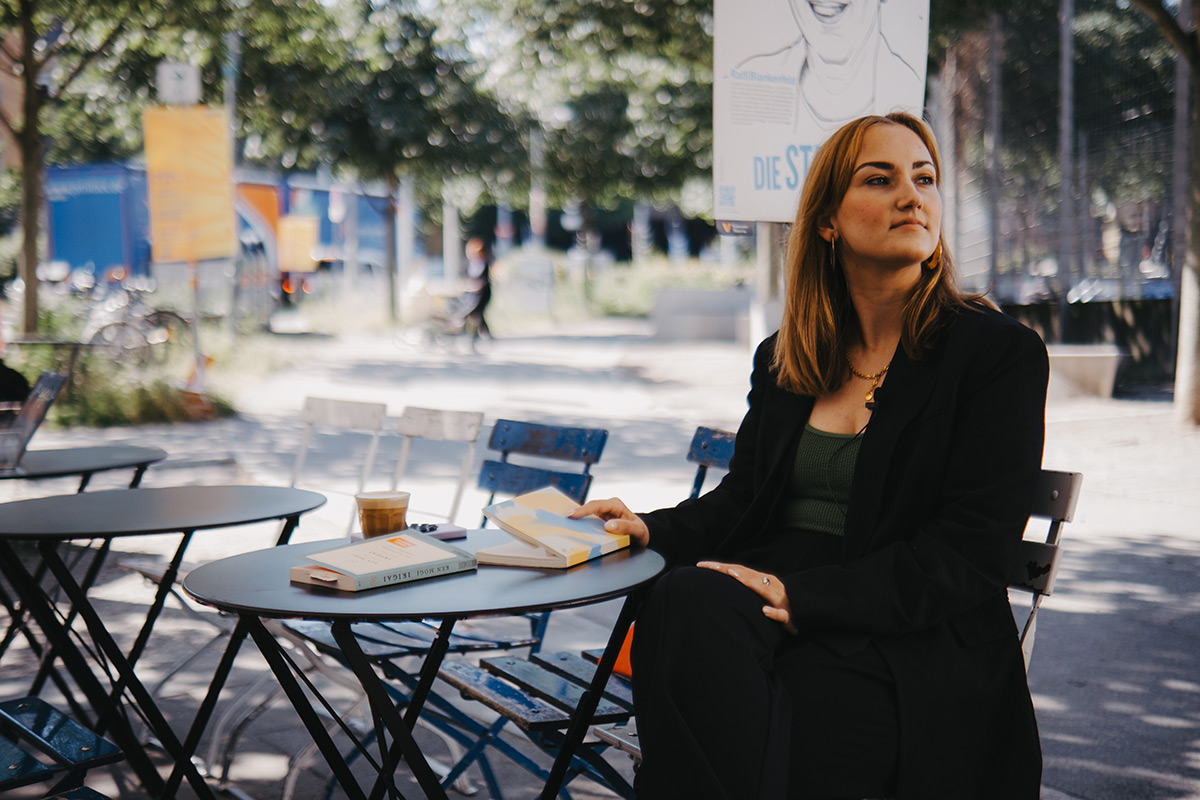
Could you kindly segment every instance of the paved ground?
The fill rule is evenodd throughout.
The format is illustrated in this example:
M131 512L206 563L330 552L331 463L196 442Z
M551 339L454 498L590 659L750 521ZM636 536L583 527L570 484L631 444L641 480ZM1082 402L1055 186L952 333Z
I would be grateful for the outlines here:
M1039 713L1046 759L1044 800L1181 800L1200 797L1200 571L1200 431L1176 425L1168 404L1077 397L1056 382L1049 407L1045 466L1084 472L1084 490L1055 597L1044 606L1030 679ZM682 457L695 426L735 427L744 408L750 352L734 343L662 343L636 323L604 323L498 340L479 353L422 348L403 337L357 334L332 338L295 335L282 345L305 353L303 367L250 377L233 392L241 417L215 423L98 431L39 432L35 446L46 447L109 441L156 444L171 452L170 460L147 473L146 486L195 482L286 483L300 432L295 416L306 394L386 402L394 415L407 405L485 410L488 424L501 417L608 427L610 440L595 474L592 496L619 495L640 509L674 502L686 492L692 475ZM277 703L247 728L229 772L238 791L258 799L281 796L289 758L307 743L289 707ZM296 539L329 538L345 528L361 439L322 440L302 483L328 493L330 505L304 521ZM433 448L418 453L406 484L418 510L444 508L461 450ZM141 670L152 684L208 627L172 610L157 629ZM112 568L94 592L109 623L127 631L150 593L141 579ZM599 643L616 609L605 605L556 615L547 646L573 650ZM169 715L184 725L216 657L209 656L162 688ZM274 530L261 526L196 538L190 554L200 560L269 544ZM20 694L30 666L27 653L16 648L4 656L0 696ZM219 711L235 706L236 689L262 674L264 665L247 647ZM295 798L319 798L328 773L315 763L296 773ZM504 767L502 783L512 797L533 796L533 783L521 769ZM38 486L0 486L5 499L74 489L70 484L47 482ZM385 485L397 451L396 441L384 441L373 485ZM458 522L470 526L484 498L471 489ZM161 553L170 542L166 536L121 545ZM611 796L580 780L571 787L578 799ZM326 680L338 702L351 702L354 694ZM614 755L613 762L628 771L627 759ZM117 485L115 476L94 486Z

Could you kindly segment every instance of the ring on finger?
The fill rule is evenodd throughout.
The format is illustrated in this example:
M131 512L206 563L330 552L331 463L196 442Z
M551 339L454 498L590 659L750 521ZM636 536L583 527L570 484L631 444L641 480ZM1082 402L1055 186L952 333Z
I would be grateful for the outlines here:
M763 585L768 586L772 583L769 577L763 577L762 580Z

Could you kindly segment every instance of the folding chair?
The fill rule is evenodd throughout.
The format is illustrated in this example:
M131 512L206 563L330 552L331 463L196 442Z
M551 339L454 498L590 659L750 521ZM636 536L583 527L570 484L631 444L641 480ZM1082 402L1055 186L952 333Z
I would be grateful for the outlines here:
M123 758L123 753L116 745L93 732L37 697L26 697L0 703L0 792L51 780L56 781L44 799L61 798L65 800L106 800L104 796L83 786L84 775L89 769L114 763Z
M386 417L386 405L381 403L368 403L306 396L299 418L304 424L303 436L295 457L288 485L294 488L300 482L316 435L336 433L364 435L368 437L365 453L357 477L357 491L362 491L372 471L380 437ZM168 680L230 631L231 626L209 610L196 610L177 588L194 564L184 564L171 592L182 609L194 619L215 626L218 631L215 638L168 669L165 675L152 692L157 695ZM124 569L138 573L153 583L159 583L166 567L165 559L149 557L121 559L120 566ZM351 511L346 530L348 534L355 519L355 506L351 501ZM324 482L315 487L326 493L330 491ZM352 449L350 461L355 462L356 458Z
M1072 520L1078 500L1083 478L1082 473L1042 470L1035 496L1031 520L1047 520L1048 526L1045 541L1022 539L1018 557L1010 577L1010 588L1031 592L1032 596L1030 608L1021 629L1020 640L1027 670L1032 654L1036 632L1037 615L1043 599L1052 594L1061 554L1060 543L1063 524Z
M372 472L379 442L387 417L387 408L385 404L323 398L306 396L300 416L305 425L303 438L298 450L288 485L294 487L300 482L307 459L313 447L314 435L325 433L347 434L354 433L369 436L367 447L357 479L356 492L362 492ZM346 531L351 532L356 516L356 505L352 501ZM324 494L332 491L326 481L318 487Z
M391 489L397 489L407 469L413 440L463 443L467 445L448 512L442 516L451 524L455 522L466 484L470 477L474 461L475 447L483 422L483 412L449 411L409 406L405 408L400 417L394 420L394 430L403 440L391 484Z
M696 429L686 457L688 461L698 465L692 489L689 496L693 499L699 496L709 468L713 467L724 470L728 469L733 453L735 433L701 426Z
M599 460L609 433L603 429L558 426L499 419L495 424L487 447L500 453L500 461L484 460L477 487L490 493L486 504L493 503L497 492L513 495L553 486L581 504L585 501L592 479L589 468ZM579 472L564 471L522 462L530 457L582 464ZM487 520L484 516L480 526L486 527ZM519 461L510 461L514 455Z

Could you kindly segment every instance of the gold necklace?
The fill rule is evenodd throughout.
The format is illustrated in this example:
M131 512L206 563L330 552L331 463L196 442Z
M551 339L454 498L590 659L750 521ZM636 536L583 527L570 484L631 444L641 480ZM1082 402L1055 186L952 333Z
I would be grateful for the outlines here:
M856 377L871 382L870 386L865 395L865 402L869 404L874 403L874 393L880 382L890 367L890 361L879 371L870 375L859 372L854 366L847 350L844 353L847 364L852 374Z

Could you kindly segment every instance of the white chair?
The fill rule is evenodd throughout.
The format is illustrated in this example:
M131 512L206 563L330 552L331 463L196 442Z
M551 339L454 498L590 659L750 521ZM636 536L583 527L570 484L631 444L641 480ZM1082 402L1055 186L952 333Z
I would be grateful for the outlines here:
M299 417L305 426L302 441L298 449L288 484L295 488L300 482L316 434L364 434L369 437L357 480L357 491L361 491L372 471L380 437L386 420L386 404L370 403L313 397L306 397ZM178 590L186 574L196 565L184 562L170 591L183 612L194 620L211 625L215 634L194 651L184 654L178 661L166 668L162 677L151 693L159 697L167 682L228 635L233 627L228 619L205 608L198 608ZM155 584L161 580L167 565L166 560L158 557L132 557L120 560L121 568L141 574L148 582ZM330 493L329 481L323 480L312 484L311 488L324 494ZM354 523L356 507L351 500L351 511L346 530L350 530ZM358 449L345 450L357 459Z
M310 396L305 398L300 417L305 426L303 438L298 450L288 485L294 487L300 482L316 434L327 433L343 434L347 432L360 433L370 437L357 480L356 492L362 492L372 471L380 440L387 417L387 408L385 404L314 397ZM356 515L356 505L352 501L347 527L347 533L352 529ZM312 487L327 494L333 491L327 481Z
M466 447L452 500L447 514L433 514L445 518L447 522L454 524L467 482L472 475L476 444L483 422L483 412L475 412L443 410L409 406L405 408L400 417L394 419L394 432L403 438L391 484L393 490L401 488L401 481L407 471L413 440L418 439L431 441L464 443Z

